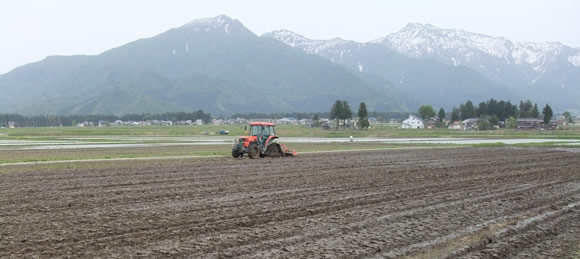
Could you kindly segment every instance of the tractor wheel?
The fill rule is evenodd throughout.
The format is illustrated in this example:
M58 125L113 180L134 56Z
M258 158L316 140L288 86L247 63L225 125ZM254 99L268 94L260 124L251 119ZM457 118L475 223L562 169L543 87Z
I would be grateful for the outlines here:
M236 150L232 150L232 157L235 158L239 158L240 156L240 152L239 154Z
M282 156L282 152L280 146L277 144L272 144L267 148L266 153L266 155L269 157L280 157Z
M254 159L259 157L259 152L260 154L258 147L254 145L249 148L248 155L250 159Z

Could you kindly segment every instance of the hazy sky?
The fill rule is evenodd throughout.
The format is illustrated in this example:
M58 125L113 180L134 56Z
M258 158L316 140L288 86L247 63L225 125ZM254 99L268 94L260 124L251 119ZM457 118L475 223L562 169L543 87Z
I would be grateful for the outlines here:
M178 0L45 0L2 0L0 4L0 74L5 73L18 66L40 60L50 55L97 54L139 38L150 37L198 18L213 17L222 13L239 20L247 27L258 35L272 30L287 29L313 39L328 39L336 37L363 42L375 39L397 31L410 22L429 23L442 28L458 28L474 32L503 37L516 41L558 41L573 47L580 47L580 1L576 0L470 0L414 0L399 1L361 0L357 1L305 0L290 0L286 1L264 0L227 1L213 0L208 1Z

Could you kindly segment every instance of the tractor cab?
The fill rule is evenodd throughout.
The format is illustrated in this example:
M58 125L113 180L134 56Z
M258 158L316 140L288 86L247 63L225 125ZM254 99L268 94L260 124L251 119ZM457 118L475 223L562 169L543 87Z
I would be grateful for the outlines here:
M259 143L265 143L271 137L275 137L275 133L274 126L273 124L259 123L252 123L250 129L249 136L251 136L256 137L256 141Z

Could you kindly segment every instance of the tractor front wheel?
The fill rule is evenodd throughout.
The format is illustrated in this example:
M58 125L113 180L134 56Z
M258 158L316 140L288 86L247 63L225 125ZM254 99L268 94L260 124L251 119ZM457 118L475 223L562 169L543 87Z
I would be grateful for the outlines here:
M239 158L240 156L240 155L236 150L232 150L232 157L235 158Z
M259 157L259 152L260 154L258 147L254 145L249 148L248 154L250 159L254 159Z

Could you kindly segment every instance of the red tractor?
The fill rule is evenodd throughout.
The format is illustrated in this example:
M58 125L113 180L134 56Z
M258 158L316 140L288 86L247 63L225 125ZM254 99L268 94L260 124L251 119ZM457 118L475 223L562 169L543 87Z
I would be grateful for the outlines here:
M285 145L278 143L278 138L275 133L274 129L275 125L272 123L252 122L250 126L249 136L240 137L235 140L232 150L232 157L237 158L243 157L245 153L249 155L247 156L252 159L260 157L276 157L295 156L296 152L293 150L287 149Z

